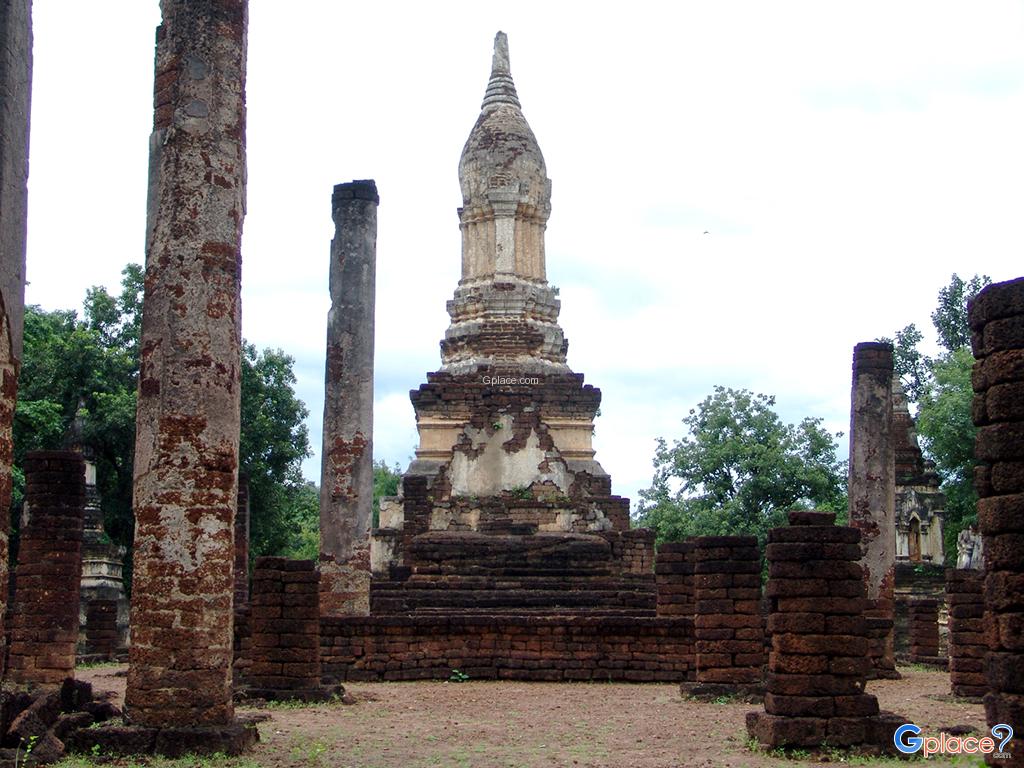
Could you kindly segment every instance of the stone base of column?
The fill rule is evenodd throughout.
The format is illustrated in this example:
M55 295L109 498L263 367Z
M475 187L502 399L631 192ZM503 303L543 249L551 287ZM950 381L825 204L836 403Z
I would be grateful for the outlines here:
M682 696L702 701L711 701L725 697L736 701L757 704L762 703L765 689L763 679L750 682L725 682L721 683L699 682L684 682L680 684L680 692Z
M319 562L320 580L320 616L366 616L370 614L370 582L371 576L369 543L366 546L356 551L352 558L344 563L338 563L331 557L322 554Z
M746 723L748 734L766 748L782 748L819 747L826 743L832 747L856 747L859 752L891 755L893 751L893 737L896 730L907 721L903 716L885 712L873 716L828 717L793 717L754 711L746 714Z
M239 691L236 697L236 702L252 705L255 700L272 701L286 701L311 703L331 701L335 699L344 701L346 695L344 686L339 684L333 685L322 685L312 688L283 690L279 689L264 689L247 687ZM347 701L352 702L353 698L349 696Z
M240 717L230 724L217 726L184 726L161 728L119 724L113 724L79 730L70 736L66 745L69 752L110 756L125 756L154 754L170 758L177 758L186 755L208 756L218 753L230 756L239 756L260 740L255 718Z

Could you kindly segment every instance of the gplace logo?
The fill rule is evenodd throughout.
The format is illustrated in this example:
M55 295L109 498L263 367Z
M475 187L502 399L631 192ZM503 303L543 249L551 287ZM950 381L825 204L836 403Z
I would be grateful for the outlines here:
M897 750L905 754L914 754L920 750L925 758L935 754L991 754L995 757L1009 758L1011 754L1002 752L1005 745L1013 738L1014 730L1010 725L1001 723L991 727L992 736L968 736L964 737L952 736L944 732L937 736L920 737L921 728L914 724L908 723L899 727L894 733L893 740Z

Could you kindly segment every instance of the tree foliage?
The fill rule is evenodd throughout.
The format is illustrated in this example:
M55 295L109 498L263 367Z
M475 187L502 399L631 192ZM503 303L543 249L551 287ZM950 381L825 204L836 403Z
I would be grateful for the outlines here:
M968 281L964 281L957 274L953 274L949 284L941 289L938 295L938 306L931 316L932 321L938 335L940 345L950 353L970 345L970 332L968 324L967 311L968 302L982 289L992 282L988 276L974 276Z
M797 425L785 425L774 411L775 397L719 387L683 420L689 434L670 445L659 437L654 463L655 476L651 487L641 492L640 523L655 530L660 541L675 540L697 535L756 535L763 544L768 529L785 523L785 511L810 506L839 512L845 509L845 464L836 457L836 437L822 428L820 419L806 418Z
M35 305L26 308L23 358L14 426L15 506L21 502L24 484L20 468L26 450L60 448L69 425L81 405L86 441L96 452L98 490L101 494L105 528L113 541L130 547L134 531L131 505L137 386L143 288L143 269L131 263L122 272L121 294L113 296L100 286L88 289L81 320L73 310L45 311ZM310 453L305 422L307 410L294 391L293 359L280 350L257 351L251 344L244 343L241 365L242 422L239 471L249 476L252 519L251 556L287 553L299 545L300 521L308 517L311 504L315 514L317 493L301 478L300 463Z

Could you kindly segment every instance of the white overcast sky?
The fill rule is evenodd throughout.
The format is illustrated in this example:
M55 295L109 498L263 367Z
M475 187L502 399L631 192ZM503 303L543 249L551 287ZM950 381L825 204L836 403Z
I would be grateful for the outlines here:
M935 2L426 3L251 0L248 88L248 207L243 242L243 334L259 347L280 347L295 357L299 394L310 409L309 431L316 455L303 465L307 477L318 480L332 185L372 177L380 190L377 278L375 456L406 466L417 436L408 392L440 365L439 348L460 266L458 159L484 94L495 31L509 33L513 77L553 179L553 211L547 234L548 279L560 289L570 365L604 392L594 443L618 493L633 497L650 483L655 437L681 437L681 419L718 384L773 394L786 421L820 415L833 430L848 430L851 346L914 322L928 330L937 292L954 272L1005 280L1024 274L1024 9L1020 2ZM152 118L153 44L159 12L157 0L36 0L27 300L48 309L80 307L87 286L117 287L124 264L143 261L148 137Z

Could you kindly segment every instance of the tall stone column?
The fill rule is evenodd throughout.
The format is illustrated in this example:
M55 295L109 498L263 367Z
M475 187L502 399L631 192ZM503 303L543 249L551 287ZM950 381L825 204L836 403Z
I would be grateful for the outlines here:
M895 485L892 382L893 368L893 351L890 343L864 342L854 347L848 488L850 525L861 532L861 557L868 603L866 613L874 677L896 678L893 634L895 551Z
M0 152L0 510L9 510L11 499L11 472L13 457L13 421L22 348L27 212L27 192L32 54L31 0L5 0L0 6ZM8 571L8 516L5 511L0 517L0 676L3 672L3 617L6 611Z
M369 613L369 536L372 513L373 475L372 458L375 274L378 194L374 180L365 180L336 185L332 197L332 213L336 231L331 247L330 278L331 307L328 317L320 509L322 611L326 613Z
M154 128L151 136L146 268L137 417L134 492L135 529L130 662L125 708L134 725L167 729L226 725L232 721L232 625L233 567L240 419L240 287L242 223L245 211L245 95L247 0L161 0L162 23L157 30Z

